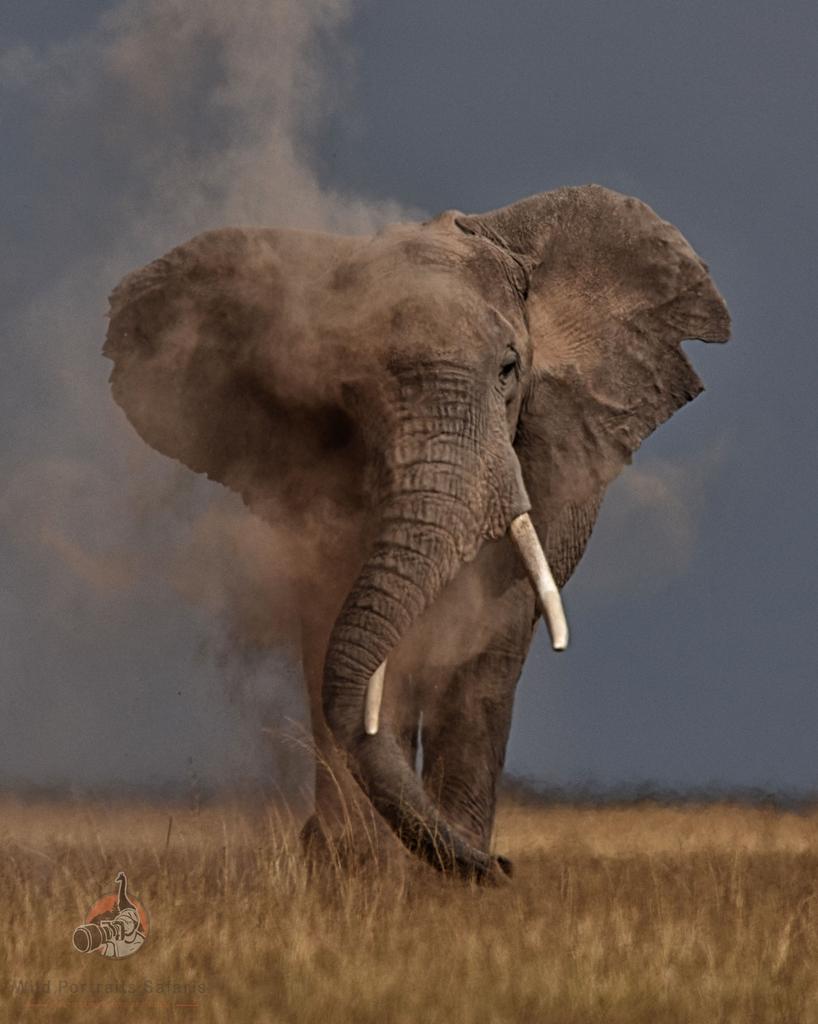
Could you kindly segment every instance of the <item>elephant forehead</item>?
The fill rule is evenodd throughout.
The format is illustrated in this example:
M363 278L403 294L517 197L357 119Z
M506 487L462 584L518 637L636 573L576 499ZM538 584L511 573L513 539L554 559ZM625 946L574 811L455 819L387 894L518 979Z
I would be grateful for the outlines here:
M478 357L481 344L492 348L509 344L527 337L524 314L519 297L498 256L488 249L481 251L468 238L429 238L416 229L397 230L371 240L338 264L318 285L311 302L317 333L355 339L357 351L369 344L371 352L404 348L410 342L422 349L453 351L462 350L462 358Z
M427 236L415 226L398 226L367 240L348 253L320 283L328 295L342 302L349 301L354 303L377 298L388 302L393 296L397 298L409 291L419 292L426 288L448 289L452 294L464 289L467 283L463 273L464 255L453 239Z
M383 268L368 273L367 285L338 294L328 293L320 297L316 307L316 329L322 337L333 336L356 340L359 348L367 341L373 353L380 349L386 351L411 343L420 347L455 349L459 346L472 347L478 341L500 344L499 330L504 320L494 314L482 295L470 289L460 279L452 279L430 270L409 271L398 268Z

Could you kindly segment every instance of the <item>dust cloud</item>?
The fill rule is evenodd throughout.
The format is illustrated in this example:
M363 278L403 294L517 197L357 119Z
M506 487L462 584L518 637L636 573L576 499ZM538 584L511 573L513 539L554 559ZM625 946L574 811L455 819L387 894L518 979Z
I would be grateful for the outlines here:
M282 787L288 772L303 772L303 757L282 758L280 738L266 740L260 725L278 732L305 717L287 588L275 570L277 536L247 514L237 497L147 449L110 398L109 365L100 355L109 290L127 273L202 230L225 225L266 225L365 234L408 215L398 204L339 194L323 186L313 166L313 143L326 120L343 113L343 77L351 65L342 36L352 5L344 0L241 0L228 6L214 0L139 1L110 8L89 32L41 51L19 44L0 54L0 79L15 116L27 116L33 141L44 155L36 216L0 281L2 331L9 352L0 504L6 584L2 592L4 702L0 770L6 782L80 787L141 782L215 785L251 776Z
M730 442L722 438L711 443L694 457L670 460L656 456L638 457L609 487L593 537L593 559L587 556L579 569L573 594L576 601L617 601L622 594L651 594L662 590L685 574L695 557L707 495L726 460Z

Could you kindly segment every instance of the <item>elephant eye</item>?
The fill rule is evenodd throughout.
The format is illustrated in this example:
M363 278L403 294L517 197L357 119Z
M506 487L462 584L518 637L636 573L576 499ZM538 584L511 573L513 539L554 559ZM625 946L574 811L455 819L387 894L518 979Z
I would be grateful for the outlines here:
M510 351L505 354L499 373L500 381L504 384L508 383L518 366L518 357L516 352Z

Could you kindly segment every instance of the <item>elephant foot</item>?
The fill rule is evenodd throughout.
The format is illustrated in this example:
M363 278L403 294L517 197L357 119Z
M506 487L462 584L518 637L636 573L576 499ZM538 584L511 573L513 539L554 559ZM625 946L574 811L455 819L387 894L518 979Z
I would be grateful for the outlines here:
M406 858L403 850L390 834L383 835L380 828L370 827L353 830L349 828L333 829L327 826L317 814L312 814L301 829L300 842L309 873L313 875L331 870L347 875L358 875L372 872L382 876L395 866L397 861L403 862Z
M430 869L411 858L403 846L385 829L367 828L359 830L329 828L315 812L305 822L300 833L300 841L310 878L326 877L328 873L339 873L345 876L377 875L380 880L393 875L404 879L408 869L414 876L413 868L419 868L423 874ZM494 887L508 884L513 874L513 862L504 855L485 858L482 864L460 865L453 871L443 872L462 881L470 881L481 886Z

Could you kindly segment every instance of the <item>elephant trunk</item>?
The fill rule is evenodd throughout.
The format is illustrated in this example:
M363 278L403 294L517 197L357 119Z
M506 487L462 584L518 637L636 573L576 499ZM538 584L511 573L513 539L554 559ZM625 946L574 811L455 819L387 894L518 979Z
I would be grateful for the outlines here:
M437 371L435 395L401 379L414 408L402 403L390 445L388 480L380 509L378 535L334 625L324 662L323 713L357 781L406 847L441 870L482 877L498 871L496 860L467 842L445 821L407 761L388 722L379 727L378 714L387 658L464 562L474 557L485 539L500 539L530 508L519 465L508 438L505 422L481 413L459 378ZM527 566L533 581L537 573L529 543Z
M385 818L405 846L442 870L484 875L493 870L493 859L466 842L443 820L402 753L388 723L372 736L364 730L364 711L368 682L416 619L452 577L463 560L467 534L477 534L468 506L452 497L422 489L400 495L384 509L382 531L343 608L331 635L324 670L324 715L339 745L349 754L352 772L380 814Z
M490 464L486 454L499 448L489 442L474 419L452 424L450 399L445 416L435 420L403 419L398 436L393 438L390 483L380 509L378 535L333 628L325 659L323 689L324 716L340 747L348 753L351 770L379 813L385 818L405 846L442 870L481 876L495 872L495 860L465 841L445 822L406 759L389 724L365 730L367 685L419 616L457 572L463 562L474 557L484 539L503 535L512 519L529 508L526 493L518 487L519 471L510 444L503 454L503 465Z

